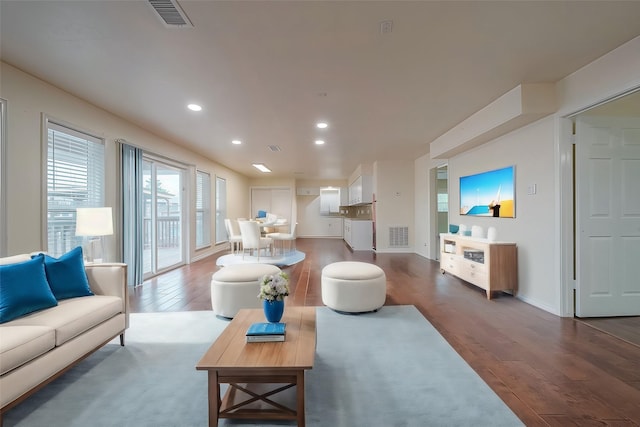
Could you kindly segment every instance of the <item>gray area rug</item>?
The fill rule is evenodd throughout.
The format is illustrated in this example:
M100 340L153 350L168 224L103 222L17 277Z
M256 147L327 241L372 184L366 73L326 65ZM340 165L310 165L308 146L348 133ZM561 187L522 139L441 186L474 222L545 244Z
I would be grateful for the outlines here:
M221 266L225 266L239 264L259 263L276 265L277 266L288 266L293 265L302 261L305 259L305 253L300 251L294 250L296 251L290 251L283 254L278 254L275 256L260 256L260 257L248 255L248 251L243 258L242 254L229 254L221 256L216 260L216 265Z
M385 306L377 312L360 315L342 315L322 306L317 309L317 354L314 368L306 375L306 418L308 426L338 427L439 426L519 426L523 425L513 413L450 346L414 306ZM199 427L207 425L207 374L194 367L210 344L229 323L209 312L183 312L179 313L133 313L126 346L120 347L116 339L63 376L5 415L4 426L37 427L137 426L160 427ZM221 420L220 426L288 426L296 423L287 421L276 422Z

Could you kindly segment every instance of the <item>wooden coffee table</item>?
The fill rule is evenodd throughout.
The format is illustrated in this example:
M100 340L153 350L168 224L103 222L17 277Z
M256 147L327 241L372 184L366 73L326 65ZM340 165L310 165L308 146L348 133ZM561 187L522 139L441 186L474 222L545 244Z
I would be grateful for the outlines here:
M316 348L316 316L315 307L286 307L282 322L286 323L286 337L284 342L245 343L245 334L248 327L254 322L265 322L264 314L261 309L241 309L196 365L196 370L208 370L209 426L217 426L219 418L254 419L295 419L300 427L305 426L304 381L304 371L313 368ZM276 395L295 386L295 409L277 400ZM220 384L229 384L228 390L221 400Z

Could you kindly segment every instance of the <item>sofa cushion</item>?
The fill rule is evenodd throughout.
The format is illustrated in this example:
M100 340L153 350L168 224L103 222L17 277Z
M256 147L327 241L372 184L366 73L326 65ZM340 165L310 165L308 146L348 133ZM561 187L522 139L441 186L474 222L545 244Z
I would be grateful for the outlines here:
M12 264L0 265L0 318L0 323L4 323L29 313L51 307L56 306L57 302L50 288L46 278L43 258L39 257L34 259Z
M0 265L13 264L30 260L32 258L27 254L19 254L21 255L17 255L6 257L4 257L0 258Z
M47 352L55 347L55 333L54 329L46 326L20 326L4 325L0 327L0 376L13 369Z
M33 325L48 326L54 328L56 332L56 346L60 346L71 339L122 312L123 303L120 297L94 295L85 297L72 298L59 301L58 306L30 314L14 321L11 325Z
M90 288L84 266L82 251L82 247L77 247L57 258L41 253L33 257L43 257L44 261L46 276L50 287L57 300L94 295Z

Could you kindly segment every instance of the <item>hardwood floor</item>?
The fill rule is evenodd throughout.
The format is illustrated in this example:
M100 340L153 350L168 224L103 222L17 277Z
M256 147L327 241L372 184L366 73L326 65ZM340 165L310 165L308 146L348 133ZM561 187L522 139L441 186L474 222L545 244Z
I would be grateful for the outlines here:
M640 348L570 318L560 318L522 302L510 295L498 293L489 302L483 291L452 276L440 274L438 263L412 254L376 254L369 252L350 252L340 239L297 239L297 248L307 254L302 263L283 269L291 275L291 293L287 304L321 306L320 277L322 268L333 261L354 260L376 263L387 275L387 305L414 304L452 346L527 426L640 426ZM132 312L211 310L209 280L216 268L216 255L170 272L147 282L131 293Z
M580 321L592 327L624 340L639 347L640 347L640 316L632 316L628 317L613 317L595 318L577 319Z

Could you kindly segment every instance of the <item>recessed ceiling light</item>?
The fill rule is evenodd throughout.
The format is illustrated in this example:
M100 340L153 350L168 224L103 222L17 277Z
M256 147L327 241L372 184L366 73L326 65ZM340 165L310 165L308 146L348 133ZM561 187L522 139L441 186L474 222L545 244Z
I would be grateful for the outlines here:
M259 163L254 163L256 164L252 164L255 168L264 173L268 173L272 171L271 170L263 164Z
M318 122L316 125L317 128L324 129L328 127L328 124L325 122Z
M241 145L242 143L242 141L238 140L232 140L232 144L237 145Z
M195 104L190 104L186 107L191 110L194 111L201 111L202 109L203 108L199 105Z
M316 140L315 143L317 145L322 145L326 142L323 140Z

